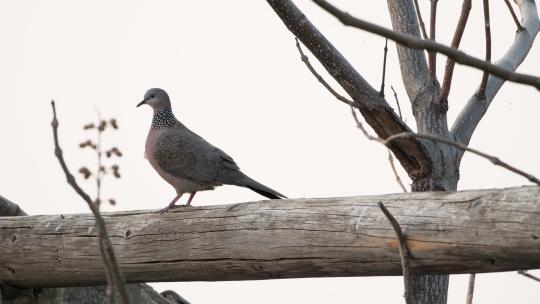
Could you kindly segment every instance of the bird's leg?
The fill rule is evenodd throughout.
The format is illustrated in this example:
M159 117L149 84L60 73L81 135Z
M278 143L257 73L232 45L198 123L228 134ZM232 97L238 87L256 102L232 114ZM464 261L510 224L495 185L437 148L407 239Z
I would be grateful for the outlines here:
M176 207L179 207L174 204L181 198L181 197L183 193L180 193L164 208L159 211L160 214L166 213L167 211Z
M188 207L192 206L191 205L191 202L194 197L196 193L197 192L192 192L190 195L190 196L185 206Z

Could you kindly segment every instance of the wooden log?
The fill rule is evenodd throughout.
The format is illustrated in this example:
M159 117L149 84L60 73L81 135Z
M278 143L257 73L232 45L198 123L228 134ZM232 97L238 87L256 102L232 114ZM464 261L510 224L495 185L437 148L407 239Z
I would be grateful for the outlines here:
M411 271L416 274L478 273L540 268L540 187L520 187L516 188L454 192L412 193L372 196L314 199L295 199L185 208L179 208L162 215L152 211L139 211L108 213L104 215L120 266L128 282L199 281L240 280L317 277L400 275L401 270L396 238L390 224L377 206L382 201L402 227L412 256ZM0 281L21 287L77 286L104 284L103 268L97 245L98 237L90 214L0 217Z
M0 281L0 304L39 304L62 303L106 303L107 299L107 295L105 286L44 288L34 289L35 288L20 289L4 284ZM126 287L131 303L162 304L169 304L173 303L182 304L189 304L189 302L174 292L169 290L160 294L147 284L128 284ZM0 197L0 217L4 216L20 216L27 215L18 205L1 196Z

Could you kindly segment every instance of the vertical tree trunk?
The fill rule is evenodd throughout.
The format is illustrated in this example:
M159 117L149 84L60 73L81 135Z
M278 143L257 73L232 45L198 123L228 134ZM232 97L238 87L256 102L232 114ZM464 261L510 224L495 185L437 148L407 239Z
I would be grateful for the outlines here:
M447 124L447 112L448 106L446 101L439 102L440 87L435 74L429 73L424 51L408 48L398 45L397 47L402 77L412 108L415 118L418 132L452 140L453 138ZM412 191L418 192L429 191L456 191L459 174L458 154L455 148L431 142L426 142L427 148L426 153L431 162L429 172L418 178L413 178ZM446 304L449 281L449 275L412 275L413 290L409 291L417 303L425 303ZM420 32L417 15L412 0L387 0L388 5L394 30L420 37ZM412 261L412 270L414 273L414 261Z

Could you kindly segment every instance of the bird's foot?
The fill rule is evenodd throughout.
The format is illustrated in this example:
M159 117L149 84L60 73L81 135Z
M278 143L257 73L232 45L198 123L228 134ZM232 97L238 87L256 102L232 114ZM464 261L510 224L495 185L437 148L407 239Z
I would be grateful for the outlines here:
M169 205L166 207L160 210L159 213L162 214L167 213L169 210L177 208L190 207L192 206L190 204L186 204L184 205Z
M159 212L161 214L167 213L168 211L175 208L179 207L181 206L173 205L169 205L166 207L161 209Z

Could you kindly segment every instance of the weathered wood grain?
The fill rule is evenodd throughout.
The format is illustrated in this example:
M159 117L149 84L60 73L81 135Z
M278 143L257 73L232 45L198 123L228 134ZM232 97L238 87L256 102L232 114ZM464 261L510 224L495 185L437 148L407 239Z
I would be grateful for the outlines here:
M479 190L450 193L438 192L338 198L279 200L228 205L181 208L163 215L150 211L121 212L104 214L120 266L128 282L177 281L205 281L318 277L400 275L401 271L397 243L391 226L377 206L382 201L401 225L413 258L411 265L414 274L475 273L540 268L540 187L521 187L505 189ZM9 217L0 218L0 281L19 287L74 286L105 284L105 280L92 216L88 214Z
M107 299L107 295L105 286L99 286L56 288L34 288L20 289L4 284L0 281L0 304L39 304L62 303L106 303ZM130 301L134 303L161 304L170 304L174 303L181 304L189 304L189 302L174 292L169 290L160 294L147 284L128 284L126 287ZM18 205L5 198L0 195L0 217L13 216L20 216L27 215Z

